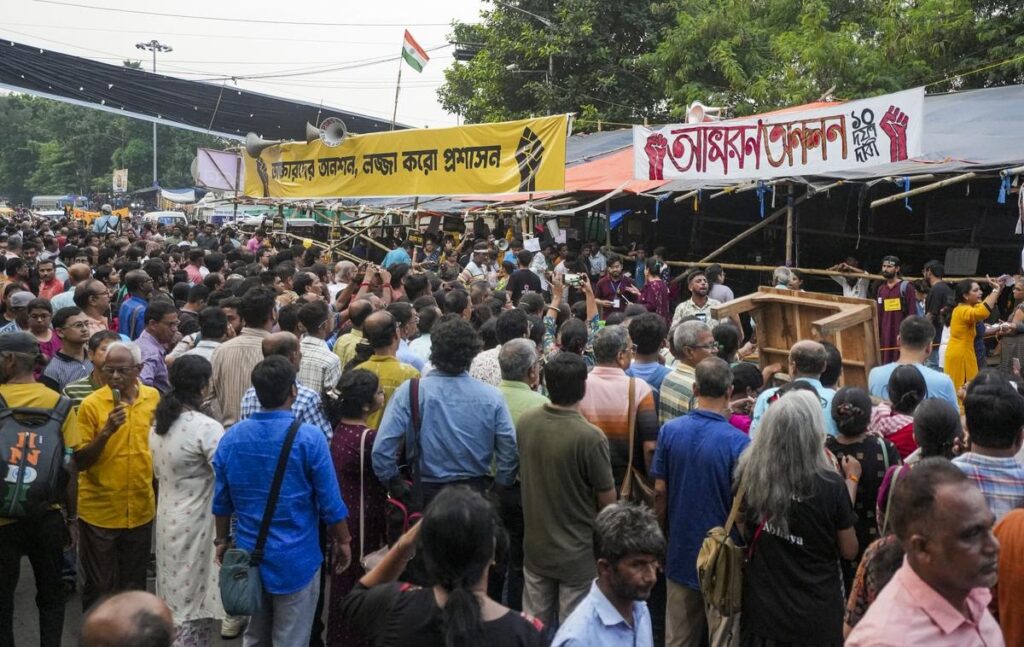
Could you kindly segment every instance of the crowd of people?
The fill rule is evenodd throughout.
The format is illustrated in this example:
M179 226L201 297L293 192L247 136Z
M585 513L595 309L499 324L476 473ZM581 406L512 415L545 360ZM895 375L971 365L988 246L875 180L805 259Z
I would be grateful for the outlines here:
M14 645L12 613L23 557L35 573L40 644L61 645L68 592L81 586L82 644L207 645L217 633L253 645L672 645L1024 645L1024 386L1017 361L988 369L992 334L1013 355L1015 334L1024 334L1024 280L946 283L939 262L927 264L923 291L901 277L899 258L884 257L881 282L872 287L853 258L837 266L844 295L877 299L882 364L870 371L867 389L843 384L843 357L828 341L800 340L789 351L786 380L754 361L757 331L739 317L716 317L716 307L735 298L719 265L673 275L661 249L615 252L597 243L545 244L536 252L470 234L397 244L381 259L330 263L317 248L269 233L142 225L100 235L75 222L2 222L2 326L0 330L0 438L4 460L0 502L0 647ZM708 595L698 560L710 531L722 528L744 552L740 610L724 608ZM260 600L250 616L227 615L220 571L242 550L259 569ZM783 266L771 279L775 287L803 290L802 277ZM1021 307L1006 303L1010 287Z

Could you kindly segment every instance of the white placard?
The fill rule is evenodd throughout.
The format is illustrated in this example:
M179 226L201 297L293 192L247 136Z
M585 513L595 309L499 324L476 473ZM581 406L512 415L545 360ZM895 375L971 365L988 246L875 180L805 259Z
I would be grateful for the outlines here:
M810 110L785 111L757 117L693 124L672 124L655 131L638 125L633 127L634 177L643 180L697 179L720 180L750 180L799 175L823 175L899 162L921 155L924 111L924 87Z

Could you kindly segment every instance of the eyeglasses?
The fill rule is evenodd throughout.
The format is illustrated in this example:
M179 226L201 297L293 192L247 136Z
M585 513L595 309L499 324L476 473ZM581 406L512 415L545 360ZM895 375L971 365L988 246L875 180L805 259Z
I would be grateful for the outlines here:
M87 330L89 326L87 322L81 321L80 322L72 323L65 324L62 328L74 328L80 330Z
M43 321L48 319L52 317L52 313L44 312L42 313L31 314L30 317L31 319L39 321Z
M116 367L104 366L101 370L106 376L113 376L117 374L121 374L128 375L139 369L139 365L131 365L126 367Z
M712 342L708 344L696 345L690 346L690 348L697 348L712 351L716 351L722 346L717 342Z
M169 321L160 321L159 323L163 325L165 325L171 328L177 328L181 322L178 320L167 322Z

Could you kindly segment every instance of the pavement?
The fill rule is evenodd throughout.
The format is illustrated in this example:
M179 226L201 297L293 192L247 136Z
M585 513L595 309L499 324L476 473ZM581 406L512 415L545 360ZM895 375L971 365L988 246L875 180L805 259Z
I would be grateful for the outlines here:
M35 603L36 589L34 575L29 562L26 557L22 562L20 577L15 596L14 621L14 632L15 646L39 645L38 615ZM83 617L80 592L76 591L68 598L65 608L65 622L62 640L62 647L77 647ZM232 640L222 640L218 633L210 644L214 646L242 647L241 636ZM148 589L153 592L153 579L148 580Z

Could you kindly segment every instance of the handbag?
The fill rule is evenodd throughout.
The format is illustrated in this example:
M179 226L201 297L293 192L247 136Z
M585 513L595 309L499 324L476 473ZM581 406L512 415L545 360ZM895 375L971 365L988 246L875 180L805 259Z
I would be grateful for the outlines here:
M282 446L269 494L254 548L250 551L237 547L231 548L224 553L219 574L219 587L225 612L232 616L250 616L259 611L262 603L263 592L259 567L263 557L267 537L281 486L291 447L301 421L296 418L289 428Z
M635 377L630 377L629 385L628 408L629 446L627 469L620 491L619 498L625 501L642 504L654 508L655 490L648 485L644 476L634 465L635 436L636 428L635 391Z
M744 564L765 525L764 520L757 528L749 546L745 549L735 544L730 535L732 529L736 521L745 492L745 483L741 481L730 512L724 527L718 526L709 530L702 544L697 557L697 572L700 589L705 601L723 616L729 616L742 610L742 574Z
M422 420L419 408L419 378L409 379L410 387L409 392L412 427L412 444L406 447L406 455L411 481L404 481L400 492L392 489L386 502L388 507L386 515L388 524L387 533L389 544L393 544L422 517L423 499L421 481L420 454L420 437Z
M365 445L367 434L372 430L368 428L362 432L360 440L360 495L359 546L360 564L364 571L368 573L381 561L390 549L387 545L368 554L365 551L365 526L367 517L365 503Z

